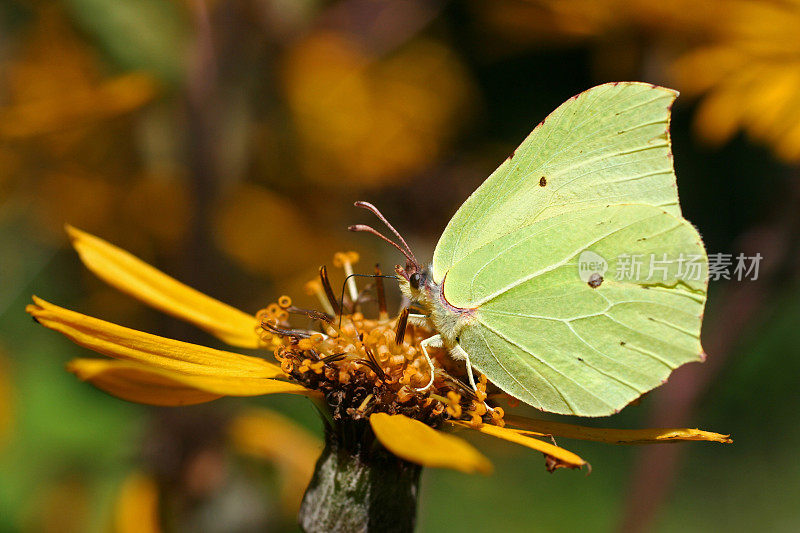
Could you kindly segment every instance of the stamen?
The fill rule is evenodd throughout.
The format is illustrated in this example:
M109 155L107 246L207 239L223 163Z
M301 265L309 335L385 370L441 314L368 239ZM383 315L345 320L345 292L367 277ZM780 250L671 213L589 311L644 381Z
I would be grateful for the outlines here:
M314 320L319 320L331 324L333 323L333 318L329 314L319 311L311 309L307 309L289 305L286 309L287 312L304 315Z
M351 265L358 261L359 257L358 253L353 251L345 253L339 252L334 255L333 261L335 266L343 269L345 273L347 281L347 286L349 290L349 295L354 306L357 303L359 294L357 288L353 274L355 274Z
M369 394L358 407L357 410L363 413L366 409L367 406L374 395L373 394Z
M331 305L323 289L322 282L318 279L314 279L305 284L305 292L309 295L313 294L317 296L321 306L328 315L334 316L337 314Z
M461 418L462 414L462 409L460 404L461 396L457 393L453 391L449 391L447 394L448 405L446 410L450 416L456 419Z
M376 358L372 351L368 346L364 346L365 353L374 366L375 371L381 381L385 381L386 375Z
M471 415L471 419L468 423L474 428L476 429L480 427L483 423L483 421L482 417L475 413L474 413L472 414Z
M401 313L398 319L397 324L395 328L395 342L398 346L403 344L408 320L409 313L409 309L405 308Z
M280 328L268 321L263 321L261 325L272 332L281 335L289 337L294 337L298 339L302 339L309 338L318 332L314 332L306 330L288 329Z
M388 316L386 304L385 291L382 279L380 276L382 275L379 264L375 264L375 271L376 277L375 279L379 310L379 320L384 320L388 319Z
M338 354L333 354L325 357L320 360L326 364L327 364L344 359L345 358L347 354L345 353L336 353Z
M327 269L324 265L320 267L319 275L321 283L330 306L331 306L334 316L341 316L341 309L334 295L327 273Z

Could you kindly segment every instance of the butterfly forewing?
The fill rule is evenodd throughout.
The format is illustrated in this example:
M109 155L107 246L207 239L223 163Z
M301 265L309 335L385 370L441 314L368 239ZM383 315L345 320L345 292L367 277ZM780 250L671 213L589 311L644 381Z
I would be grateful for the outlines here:
M472 251L513 230L562 213L600 204L642 203L661 207L671 214L680 215L668 133L669 111L677 93L669 89L636 82L623 82L595 87L565 102L541 123L518 148L466 201L451 220L436 247L433 262L434 279L439 283L451 267Z

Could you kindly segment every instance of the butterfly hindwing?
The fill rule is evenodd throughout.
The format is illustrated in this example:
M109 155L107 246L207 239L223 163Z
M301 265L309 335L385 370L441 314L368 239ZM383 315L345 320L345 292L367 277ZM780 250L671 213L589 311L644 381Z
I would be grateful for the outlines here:
M707 284L707 261L701 239L691 224L657 207L645 205L596 206L551 217L512 232L470 253L448 272L444 288L446 298L457 307L475 309L473 322L460 332L459 343L469 355L473 365L509 394L548 412L586 416L601 416L611 414L664 381L674 368L703 357L699 337ZM609 263L601 278L588 283L579 276L579 258L586 249ZM651 257L658 261L654 276L648 277ZM687 278L687 266L691 259L698 268ZM631 257L641 266L638 273L629 269Z

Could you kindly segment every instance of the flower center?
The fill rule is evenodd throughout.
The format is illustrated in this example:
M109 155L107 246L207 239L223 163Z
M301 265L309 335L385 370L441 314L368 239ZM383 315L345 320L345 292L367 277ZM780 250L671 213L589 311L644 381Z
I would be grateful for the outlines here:
M324 393L334 420L361 420L376 412L405 415L437 428L446 419L466 420L475 425L486 423L502 425L503 410L498 407L488 408L486 377L481 376L476 391L464 383L464 367L450 359L445 348L427 348L434 368L431 368L419 343L434 334L428 327L407 324L407 313L403 311L397 319L387 319L380 278L376 278L376 293L380 310L377 318L367 318L358 308L370 297L349 286L352 293L357 295L356 303L346 300L340 304L322 301L326 309L351 309L340 316L334 317L324 312L293 307L291 298L285 296L258 313L263 328L259 333L263 341L274 349L274 354L286 374L306 387ZM295 329L290 320L291 315L305 315L303 323L314 322L316 329ZM430 382L430 372L434 372L433 386L423 392L418 391ZM322 268L321 285L327 284L327 272ZM319 295L332 294L330 290L318 290Z

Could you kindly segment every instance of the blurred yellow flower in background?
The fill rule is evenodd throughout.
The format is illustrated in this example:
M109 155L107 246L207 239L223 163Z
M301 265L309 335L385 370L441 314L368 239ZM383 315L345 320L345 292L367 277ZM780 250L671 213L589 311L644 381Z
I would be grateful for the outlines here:
M800 40L797 35L800 24L800 1L788 0L783 2L735 1L725 3L720 15L709 28L710 42L689 51L674 61L673 70L678 88L688 95L703 95L695 119L696 129L702 138L719 145L728 140L739 130L743 130L756 140L772 147L779 157L790 162L800 162Z
M708 31L708 25L716 20L723 10L725 4L716 2L698 2L691 0L665 0L658 2L646 0L501 0L473 2L473 9L498 39L529 45L536 43L551 42L562 43L577 42L602 35L607 36L615 34L640 33L652 37L652 32L679 32L682 38L705 35Z
M94 123L132 111L153 100L159 91L154 78L144 73L128 73L110 77L104 74L97 60L96 52L82 42L64 18L60 9L54 6L40 7L37 16L37 23L29 27L26 46L8 67L8 82L9 100L0 110L0 139L7 140L24 139L50 133L79 130Z
M312 477L315 464L323 448L321 440L286 417L268 409L253 408L242 412L232 421L229 429L230 437L233 447L239 454L273 464L278 471L280 482L282 509L288 517L294 517L299 509L303 494Z
M25 517L22 523L22 530L40 533L80 533L87 530L92 510L90 489L85 480L78 474L65 474L40 487L33 501L29 502L25 511Z
M620 75L620 69L629 76L655 77L651 81L668 83L688 96L702 97L694 119L695 130L701 138L715 145L723 144L741 130L754 139L771 147L780 158L789 162L800 162L800 41L796 38L800 24L800 2L796 0L777 2L758 0L734 0L726 2L696 2L689 0L666 0L661 2L613 0L504 0L499 3L479 2L474 5L498 37L523 47L550 41L561 44L591 42L595 52L595 68L602 72L613 71Z
M300 162L308 178L323 183L351 182L366 186L377 186L410 176L428 166L451 141L468 111L472 93L470 80L456 55L443 45L431 40L417 39L384 58L374 58L343 34L328 32L315 34L300 42L286 57L283 72L286 95L300 142Z
M158 486L153 478L142 472L135 471L128 475L120 488L115 505L112 532L117 533L161 533L161 529L159 515Z
M310 217L306 216L296 207L297 203L281 196L261 186L243 183L236 186L231 192L220 199L214 216L216 245L238 262L247 270L254 273L265 273L278 278L285 278L295 273L298 267L313 265L320 253L331 254L338 247L336 241L323 229L325 225L320 224L320 229L312 229Z
M153 76L140 72L113 74L100 56L72 26L61 7L47 4L37 6L28 25L21 32L22 37L19 50L7 63L6 91L0 105L0 200L32 214L32 223L38 226L40 237L60 245L64 220L69 220L84 227L122 234L121 227L137 227L139 243L144 233L158 244L173 245L183 236L189 219L186 184L177 176L152 169L143 170L139 155L129 141L135 127L131 116L162 95L159 85Z

